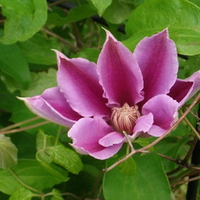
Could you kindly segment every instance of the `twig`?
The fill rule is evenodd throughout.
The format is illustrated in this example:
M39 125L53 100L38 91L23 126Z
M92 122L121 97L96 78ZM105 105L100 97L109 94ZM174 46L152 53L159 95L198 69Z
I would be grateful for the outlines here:
M181 164L180 162L181 166L179 165L177 168L167 173L168 176L172 175L176 173L180 170L181 167L182 166L186 164L184 163L187 163L189 158L190 158L195 146L196 142L197 142L197 138L195 136L194 138L191 145L189 150L184 158L181 162Z
M158 153L159 156L164 158L168 160L177 164L178 166L179 164L179 170L181 166L182 169L183 167L186 168L195 170L200 171L200 167L193 166L187 163L183 160L175 159L162 154ZM168 173L167 174L168 176Z
M197 131L190 122L187 118L186 116L184 119L186 122L190 127L195 134L198 139L200 140L200 136L198 132Z
M189 183L188 186L186 195L186 199L189 200L195 200L197 196L198 191L198 187L199 183L198 178L197 180ZM194 145L194 149L192 153L191 164L198 165L200 164L200 153L199 155L200 149L200 140L197 140L196 144ZM190 179L194 179L194 178L198 177L199 173L199 171L197 175L190 175L189 177ZM200 116L200 106L199 104L198 113L198 119ZM199 124L197 120L196 129L197 130L199 130Z
M69 196L73 197L78 200L82 200L83 199L79 197L72 193L68 192L60 194L63 196Z
M195 176L197 177L191 178L187 180L180 181L172 185L172 187L174 187L178 185L179 185L190 182L197 180L199 180L200 178L200 176Z
M50 121L46 121L36 124L21 128L11 130L5 131L0 132L0 134L9 134L13 133L20 132L30 129L40 126L44 125L45 124L50 123Z
M2 128L0 129L0 133L14 128L17 127L18 127L25 124L29 123L36 120L41 119L41 118L37 116L37 117L32 118L18 123L16 123L12 125L8 126L4 128Z
M69 42L63 38L56 34L44 28L41 28L41 32L42 31L46 33L51 36L56 38L65 44L71 47L71 48L74 52L78 52L80 49Z
M69 1L67 0L60 0L56 1L50 4L49 7L53 7L65 2Z

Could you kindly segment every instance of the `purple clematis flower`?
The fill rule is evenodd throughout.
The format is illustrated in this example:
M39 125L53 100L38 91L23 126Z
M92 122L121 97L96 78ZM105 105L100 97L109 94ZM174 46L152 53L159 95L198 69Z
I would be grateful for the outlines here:
M59 86L45 90L43 94L35 97L21 98L33 112L42 117L64 126L71 127L67 135L73 140L72 146L79 152L83 154L88 154L98 159L106 159L112 156L118 152L126 140L125 133L132 140L138 136L151 136L158 137L163 135L173 124L176 120L178 115L178 110L200 87L200 70L188 78L184 80L177 79L178 64L176 48L174 42L168 38L168 31L165 30L151 37L146 37L140 41L133 54L123 44L118 41L107 31L107 38L100 54L97 64L82 58L69 59L61 53L57 51L58 66L57 81Z

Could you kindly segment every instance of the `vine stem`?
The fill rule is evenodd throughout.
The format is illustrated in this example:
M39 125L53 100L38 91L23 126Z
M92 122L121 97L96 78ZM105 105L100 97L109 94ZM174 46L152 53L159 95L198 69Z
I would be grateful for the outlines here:
M199 183L197 176L198 178L199 172L197 175L193 175L189 176L189 180L190 179L194 180L188 184L187 192L186 195L186 199L189 200L195 200L197 197ZM200 163L200 159L199 155L200 149L200 140L197 140L193 150L191 160L191 164L196 165L198 166ZM200 106L199 104L198 112L198 116L196 126L196 130L198 135L199 135L200 127L199 123L200 111ZM196 177L197 179L195 179Z
M33 121L35 121L39 119L41 119L41 118L37 116L38 117L34 117L30 119L17 123L11 125L4 128L2 128L0 129L0 133L14 128L25 124L29 123Z
M191 178L187 180L180 181L172 185L172 187L174 187L178 185L180 185L186 183L187 183L198 180L200 179L200 176L195 176L197 177Z
M51 36L56 38L62 42L70 47L74 52L78 52L80 49L75 46L69 42L65 39L58 35L53 32L50 31L50 30L43 28L41 28L41 32L42 31Z
M179 124L186 116L191 110L198 102L200 98L200 92L196 97L192 103L182 115L174 124L167 132L157 139L148 145L139 149L131 151L130 153L123 158L118 161L109 167L103 170L106 172L110 171L111 170L117 166L121 163L125 161L129 158L133 156L134 154L139 153L146 153L147 150L152 147L158 143L163 139L176 128Z
M7 170L11 173L9 174L13 174L12 175L21 185L30 190L37 193L38 194L42 195L43 193L40 191L27 185L15 174L13 170L9 169Z
M40 126L44 125L51 122L48 121L45 121L32 125L21 128L14 129L5 131L1 131L0 134L9 134L23 131L34 128Z
M195 134L198 139L199 140L200 140L200 136L196 129L194 127L187 118L186 116L184 119L186 122L190 127Z

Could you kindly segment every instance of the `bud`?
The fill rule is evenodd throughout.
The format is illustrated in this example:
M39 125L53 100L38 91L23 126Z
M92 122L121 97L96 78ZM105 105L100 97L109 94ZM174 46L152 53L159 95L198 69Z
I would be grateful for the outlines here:
M127 134L131 134L133 133L133 129L135 125L135 123L138 117L140 117L140 114L138 110L138 106L136 105L131 107L126 103L121 107L116 107L112 108L111 120L112 124L117 131L122 133L124 130Z

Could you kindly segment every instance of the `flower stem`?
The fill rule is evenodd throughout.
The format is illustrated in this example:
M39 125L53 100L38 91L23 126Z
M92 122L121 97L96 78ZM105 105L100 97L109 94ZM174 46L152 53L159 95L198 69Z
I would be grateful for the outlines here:
M129 138L126 132L127 131L123 131L123 133L126 139L129 146L131 150L131 152L135 151L135 150L132 143Z

